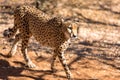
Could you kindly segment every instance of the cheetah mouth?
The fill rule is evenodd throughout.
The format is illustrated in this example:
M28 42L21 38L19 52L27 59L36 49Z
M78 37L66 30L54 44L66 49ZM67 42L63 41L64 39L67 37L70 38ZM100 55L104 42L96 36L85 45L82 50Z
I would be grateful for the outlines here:
M78 36L73 34L71 38L73 40L77 40L78 38Z

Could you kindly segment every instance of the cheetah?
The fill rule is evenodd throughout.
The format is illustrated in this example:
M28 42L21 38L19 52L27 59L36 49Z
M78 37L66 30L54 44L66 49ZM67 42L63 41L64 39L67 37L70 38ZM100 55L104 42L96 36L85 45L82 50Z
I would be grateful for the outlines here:
M8 29L4 31L3 35L6 37L10 38L14 36L15 36L15 40L14 41L11 49L9 53L8 54L9 57L12 57L16 52L18 41L23 41L21 42L22 48L21 46L21 51L26 62L27 66L31 68L36 66L37 65L33 64L31 60L27 54L27 49L29 40L32 35L42 46L51 47L53 49L54 53L52 59L51 66L51 70L54 71L54 63L56 59L56 57L58 57L64 69L68 80L71 80L71 73L66 63L66 61L64 55L65 50L69 47L70 41L70 39L77 36L78 32L78 27L67 22L63 21L63 19L59 17L51 17L40 10L36 8L29 6L24 5L17 7L14 11L14 24L13 28L8 28ZM19 31L19 33L16 32Z

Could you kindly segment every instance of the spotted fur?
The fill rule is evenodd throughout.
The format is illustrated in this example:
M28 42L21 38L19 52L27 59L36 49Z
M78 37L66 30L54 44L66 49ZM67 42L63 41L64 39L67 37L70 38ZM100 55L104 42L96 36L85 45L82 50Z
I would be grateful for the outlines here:
M22 44L21 50L23 54L23 56L29 68L30 67L35 67L35 63L34 65L27 54L27 49L29 40L31 36L35 36L34 37L41 45L53 48L54 50L53 58L52 61L51 65L51 69L54 70L54 64L56 57L58 57L66 73L68 80L72 79L71 78L71 74L69 69L66 63L64 55L64 51L69 47L70 39L72 37L75 35L74 32L76 33L77 31L77 30L76 26L71 26L71 24L64 22L61 18L57 17L51 17L39 10L35 8L28 6L20 6L16 8L14 12L14 27L12 28L10 28L4 31L4 36L9 37L9 38L15 36L15 40L13 44L12 48L9 53L8 55L9 57L13 56L16 52L18 41L22 40L20 41L22 41L21 45ZM19 33L17 35L16 33L19 29Z

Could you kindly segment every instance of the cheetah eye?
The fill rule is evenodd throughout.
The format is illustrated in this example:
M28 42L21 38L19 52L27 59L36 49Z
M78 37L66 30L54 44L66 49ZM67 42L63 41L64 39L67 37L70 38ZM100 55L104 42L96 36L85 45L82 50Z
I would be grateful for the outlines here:
M70 29L72 30L73 29L71 25L67 28Z
M72 33L72 27L68 27L67 29L69 33Z
M74 28L71 27L67 27L72 30Z

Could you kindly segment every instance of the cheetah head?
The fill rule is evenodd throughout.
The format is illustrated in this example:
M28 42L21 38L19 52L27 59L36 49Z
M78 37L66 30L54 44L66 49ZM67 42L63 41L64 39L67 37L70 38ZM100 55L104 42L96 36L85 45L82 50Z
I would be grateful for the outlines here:
M62 19L62 25L63 29L62 29L67 39L68 38L77 38L78 37L78 33L79 27L78 28L77 24L69 22L64 22Z
M70 24L67 28L67 30L70 34L70 37L77 38L78 36L78 28L80 27L76 27L78 26L74 23Z

